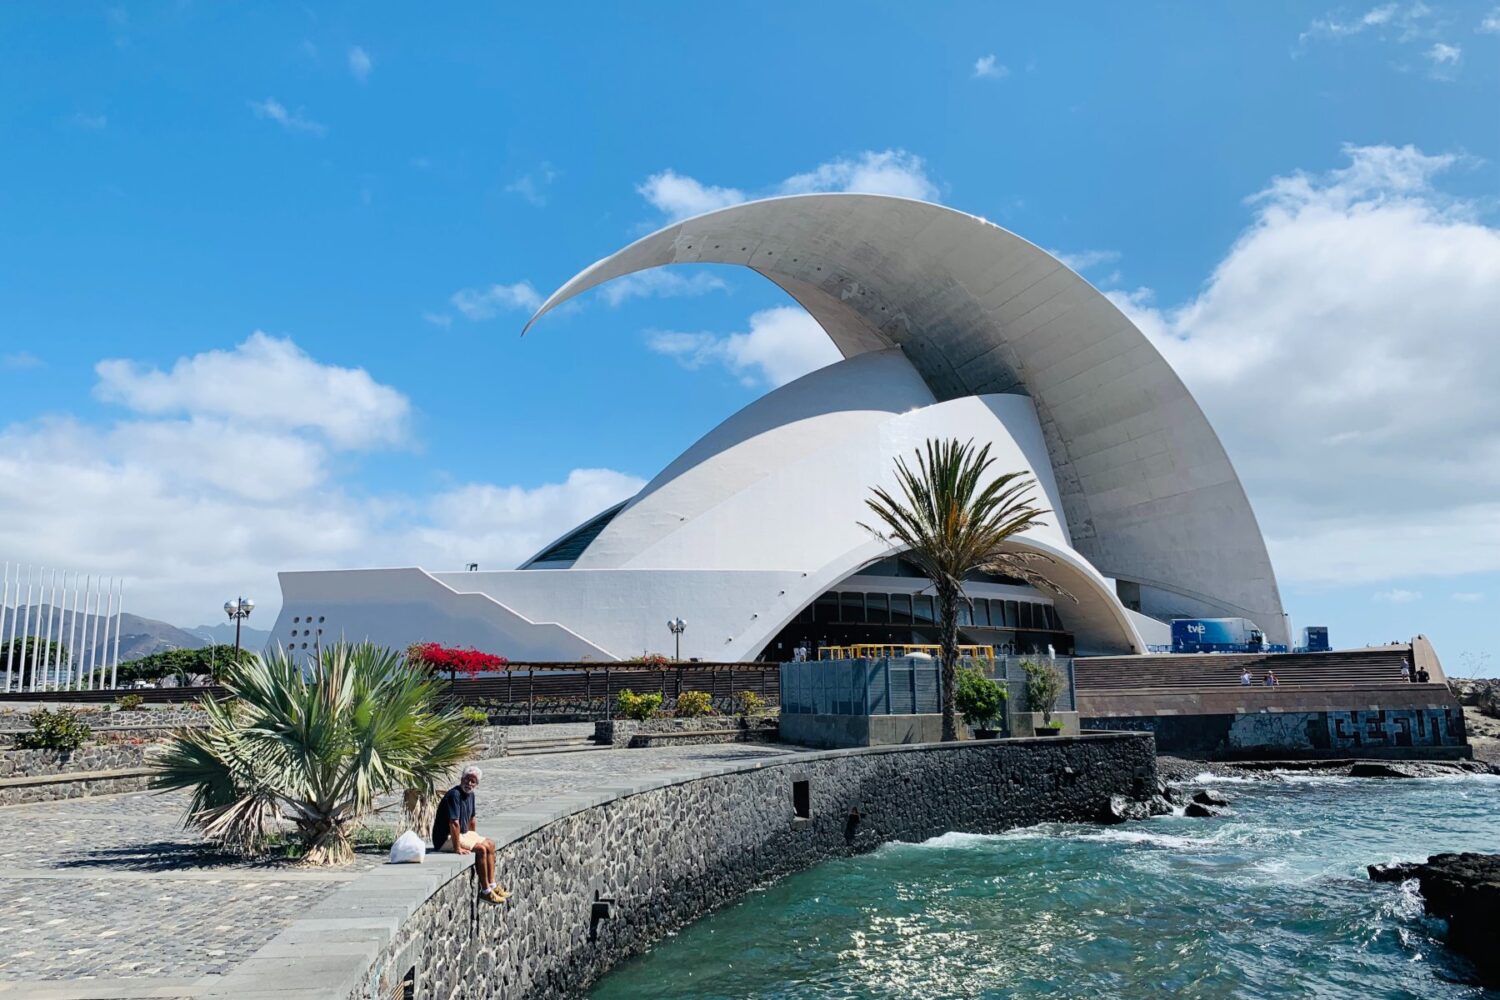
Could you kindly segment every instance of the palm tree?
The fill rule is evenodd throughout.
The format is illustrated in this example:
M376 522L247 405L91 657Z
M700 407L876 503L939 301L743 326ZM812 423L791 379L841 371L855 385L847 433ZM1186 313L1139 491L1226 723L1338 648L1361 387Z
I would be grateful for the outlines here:
M1017 554L1000 551L1009 537L1042 524L1041 517L1050 511L1036 507L1028 495L1036 483L1021 473L1007 473L985 481L993 462L988 444L976 450L973 441L928 439L924 453L918 450L915 472L899 457L895 465L900 498L877 486L867 504L884 524L884 531L861 524L881 540L906 551L904 555L923 570L935 590L938 607L943 696L942 729L945 742L958 739L955 706L959 601L964 599L962 579L974 571L997 570L1026 579L1040 578Z
M355 825L373 810L376 798L391 792L415 792L418 799L430 799L455 767L474 753L472 729L451 710L438 705L436 683L397 653L366 644L326 646L308 669L284 651L227 665L222 681L233 697L222 702L205 699L208 727L178 731L157 761L153 788L194 790L185 825L198 827L210 839L245 852L261 851L281 820L290 820L302 840L307 864L341 864L353 859L351 836Z

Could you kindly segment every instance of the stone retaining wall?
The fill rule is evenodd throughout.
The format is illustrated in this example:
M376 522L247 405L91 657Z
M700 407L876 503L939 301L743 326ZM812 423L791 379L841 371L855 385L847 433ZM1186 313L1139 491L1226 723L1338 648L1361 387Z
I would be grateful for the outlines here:
M381 997L413 969L416 997L535 998L574 995L618 962L768 880L802 870L826 859L866 852L890 840L921 841L949 831L991 833L1047 821L1094 821L1114 794L1145 798L1156 790L1155 748L1149 734L1120 734L828 751L736 765L638 790L612 790L582 807L554 814L509 813L484 831L499 843L498 876L515 894L504 908L476 902L472 869L465 868L415 905L349 998ZM369 888L388 907L393 901L372 881ZM287 976L298 979L296 960L288 960ZM358 892L345 905L358 913ZM317 954L317 944L308 940L309 961Z
M102 746L85 746L69 753L50 750L0 750L0 779L54 775L72 772L90 772L143 767L145 763L145 747L128 745L106 745Z
M678 734L708 730L736 729L742 731L747 742L776 732L777 720L775 716L705 716L693 718L656 718L645 720L615 719L595 721L594 742L619 747L646 745L648 741L637 737L655 734ZM711 740L705 738L704 742L726 742L723 738ZM684 739L672 741L676 743L690 742Z

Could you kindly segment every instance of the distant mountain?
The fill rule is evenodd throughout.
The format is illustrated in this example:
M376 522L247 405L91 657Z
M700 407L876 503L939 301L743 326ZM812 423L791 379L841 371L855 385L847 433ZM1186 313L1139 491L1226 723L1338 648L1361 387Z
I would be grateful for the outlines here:
M213 625L205 625L183 630L204 640L200 645L217 644L233 645L235 638L235 628L232 623L226 622ZM247 625L241 625L241 644L243 648L251 650L262 650L271 637L271 631L254 628Z
M203 648L211 643L207 638L157 620L145 618L127 612L120 614L119 661L124 662L165 650ZM67 611L68 634L60 636L65 647L74 647L86 655L95 634L95 622L97 617L101 655L112 654L115 643L113 618L108 623L110 632L108 649L104 647L105 618L99 616L78 614L77 640L72 639L74 633L71 607L59 606L52 620L53 638L58 639L64 621L60 612ZM24 607L19 610L15 634L41 635L46 633L50 606L44 604L30 608L29 625L27 611ZM11 628L7 623L6 636L11 635ZM234 641L231 627L229 642Z

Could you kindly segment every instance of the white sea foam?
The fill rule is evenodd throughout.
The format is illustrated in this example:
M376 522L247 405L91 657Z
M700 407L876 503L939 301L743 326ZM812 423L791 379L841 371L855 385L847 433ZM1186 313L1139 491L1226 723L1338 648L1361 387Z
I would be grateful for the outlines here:
M1234 775L1221 775L1211 772L1203 771L1186 780L1185 784L1194 785L1208 785L1222 783L1228 784L1247 783L1256 783L1263 779Z

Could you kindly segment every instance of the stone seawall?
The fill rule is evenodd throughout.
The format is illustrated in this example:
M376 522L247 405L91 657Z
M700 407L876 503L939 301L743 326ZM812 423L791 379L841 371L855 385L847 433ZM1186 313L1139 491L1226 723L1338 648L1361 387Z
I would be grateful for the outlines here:
M1119 733L1077 737L918 745L820 752L725 767L628 788L600 789L598 795L551 812L513 812L485 821L485 832L499 843L498 875L515 894L504 908L476 902L472 871L466 866L431 889L426 874L391 866L368 873L331 911L374 917L371 904L406 914L350 998L378 998L410 975L416 997L535 998L574 995L623 959L757 886L831 858L866 852L890 840L919 841L950 831L990 833L1046 821L1095 821L1115 795L1146 797L1156 791L1155 747L1150 735ZM304 957L288 956L285 974L294 982L299 961L318 964L319 935L310 927ZM390 897L404 885L421 886L422 898L408 903Z

